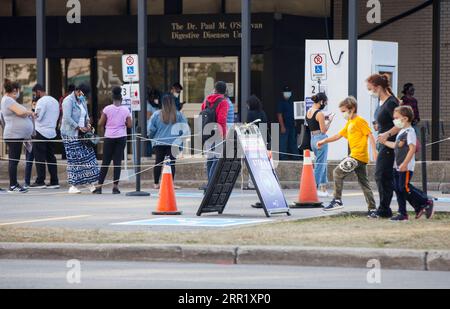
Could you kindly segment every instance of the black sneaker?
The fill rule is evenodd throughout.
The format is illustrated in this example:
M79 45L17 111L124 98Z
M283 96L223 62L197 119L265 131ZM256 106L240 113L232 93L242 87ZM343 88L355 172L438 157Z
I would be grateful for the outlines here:
M120 195L121 193L121 191L117 188L113 188L112 193L114 195Z
M434 216L435 212L434 203L433 199L429 199L427 203L427 205L425 209L426 217L428 219L432 219Z
M48 189L55 190L60 189L60 185L58 184L50 184L52 185L48 185L47 188Z
M409 221L409 219L408 215L399 214L396 216L391 218L390 221L395 222L404 222Z
M45 183L39 184L40 183L35 183L29 186L30 189L46 189L47 187Z
M27 193L28 191L29 190L25 189L19 185L15 185L17 186L11 187L9 188L8 193L12 194L21 193Z
M373 217L377 218L376 217L377 210L375 209L371 210L369 210L368 213L368 218L375 218Z
M427 206L423 206L421 207L419 208L421 209L416 210L416 215L415 219L418 220L425 214Z
M379 209L377 211L372 214L371 218L376 219L382 218L383 219L388 219L392 218L393 214L391 209L387 210L383 210Z
M99 195L103 194L102 193L102 188L96 188L93 192L92 190L92 194Z
M339 210L344 208L344 206L341 200L336 199L332 199L334 200L328 206L324 207L324 211L334 211Z

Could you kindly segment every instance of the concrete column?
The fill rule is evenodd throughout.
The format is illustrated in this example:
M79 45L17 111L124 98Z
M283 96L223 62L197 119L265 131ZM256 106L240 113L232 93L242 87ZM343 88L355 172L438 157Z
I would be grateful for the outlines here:
M348 0L348 29L349 51L349 94L357 98L357 93L358 89L357 85L358 67L358 12L357 14L358 9L357 0Z
M36 49L37 71L37 82L45 87L46 85L46 27L46 23L45 0L36 0Z
M241 11L242 9L241 18L242 29L241 50L241 101L240 103L241 121L245 122L247 118L247 113L246 102L251 94L251 0L241 0Z

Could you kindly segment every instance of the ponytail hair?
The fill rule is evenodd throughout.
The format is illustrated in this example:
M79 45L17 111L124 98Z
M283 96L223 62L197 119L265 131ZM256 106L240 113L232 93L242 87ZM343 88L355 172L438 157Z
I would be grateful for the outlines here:
M322 92L315 95L310 99L315 103L326 102L328 101L328 99L327 95L323 92Z
M368 83L377 87L381 87L381 88L392 96L399 102L399 100L392 90L392 88L389 76L386 74L372 74L367 80Z

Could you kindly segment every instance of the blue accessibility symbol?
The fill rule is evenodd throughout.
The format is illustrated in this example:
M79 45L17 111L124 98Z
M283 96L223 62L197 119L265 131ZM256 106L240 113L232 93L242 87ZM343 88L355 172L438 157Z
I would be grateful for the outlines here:
M128 66L127 69L127 73L130 74L134 74L135 72L135 70L133 66Z
M323 74L323 66L321 65L316 65L315 68L315 73L318 74Z

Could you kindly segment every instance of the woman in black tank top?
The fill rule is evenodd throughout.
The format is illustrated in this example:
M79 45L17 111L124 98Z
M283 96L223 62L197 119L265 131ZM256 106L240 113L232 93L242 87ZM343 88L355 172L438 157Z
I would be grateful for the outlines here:
M318 189L318 193L319 197L328 197L327 187L328 183L328 147L326 146L318 150L317 143L322 140L328 138L327 134L331 121L327 121L323 111L327 105L328 99L325 93L320 93L312 97L314 104L312 108L308 112L306 118L306 122L311 132L311 147L316 157L315 164L315 178Z
M320 131L321 129L319 121L317 119L317 115L321 112L320 108L313 113L313 114L311 118L306 117L306 121L309 128L311 132L313 132ZM313 111L312 109L311 112Z

